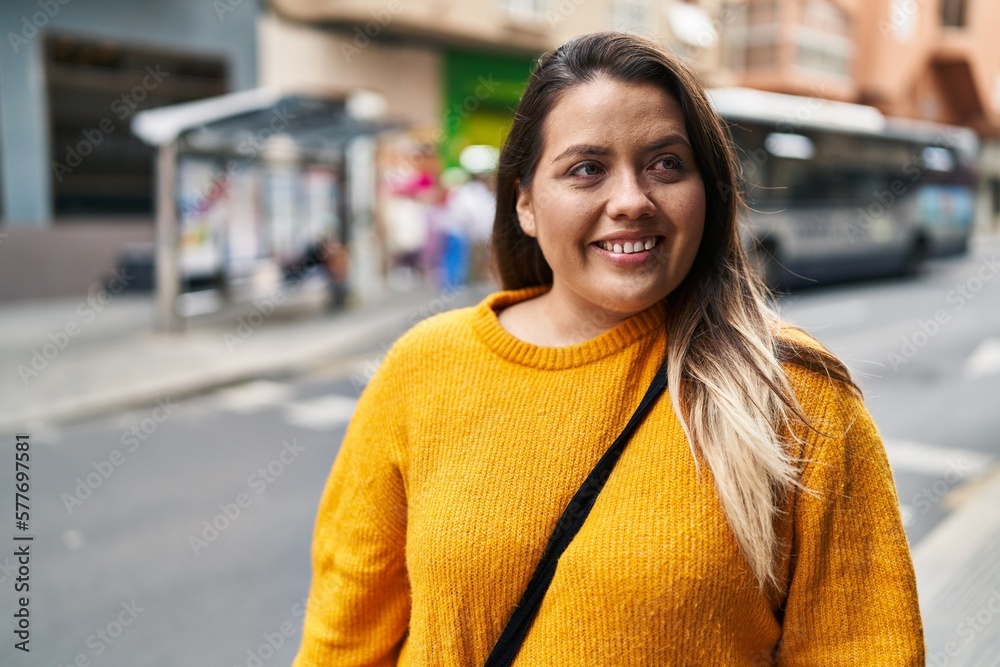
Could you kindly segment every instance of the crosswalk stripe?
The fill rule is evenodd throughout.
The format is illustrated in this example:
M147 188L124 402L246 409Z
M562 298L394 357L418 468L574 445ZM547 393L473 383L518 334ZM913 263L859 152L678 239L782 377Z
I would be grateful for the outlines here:
M311 430L326 431L348 423L354 412L357 402L354 398L338 395L327 395L313 399L286 404L285 410L285 419L287 423L297 427Z
M286 402L293 395L293 387L289 384L263 380L256 380L220 390L215 393L216 404L223 409L242 414L251 414Z
M987 338L980 343L965 363L964 372L971 379L975 379L1000 372L1000 338Z

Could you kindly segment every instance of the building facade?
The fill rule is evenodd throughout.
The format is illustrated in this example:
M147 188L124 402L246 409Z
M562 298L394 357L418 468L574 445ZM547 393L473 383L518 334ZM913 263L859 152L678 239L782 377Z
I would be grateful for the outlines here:
M109 272L126 244L153 240L153 151L132 135L129 126L134 114L142 109L188 101L257 86L257 0L169 0L136 2L125 0L20 0L0 3L0 163L0 299L82 293Z
M718 21L711 17L721 6L717 0L702 5L680 1L624 0L449 0L434 3L374 0L271 0L271 12L261 18L261 81L266 85L302 85L341 88L364 87L374 89L387 97L389 116L410 120L413 134L437 141L445 161L450 163L465 144L499 145L536 57L577 34L613 28L635 32L671 46L708 72L717 66Z

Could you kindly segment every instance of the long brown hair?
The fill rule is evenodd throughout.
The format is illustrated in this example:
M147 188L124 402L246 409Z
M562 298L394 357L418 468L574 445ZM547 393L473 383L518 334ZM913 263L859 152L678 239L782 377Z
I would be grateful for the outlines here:
M706 191L706 212L702 241L689 274L667 298L667 356L671 398L689 440L696 463L701 455L710 469L730 527L760 585L778 586L776 521L783 498L799 484L797 457L789 448L793 423L807 422L781 363L790 363L845 383L860 393L847 368L821 344L802 344L777 333L780 322L767 303L767 290L751 266L740 241L739 219L746 211L735 150L727 126L715 112L695 75L677 58L650 40L619 32L599 32L578 37L539 58L519 104L511 130L501 152L497 173L497 205L492 242L499 275L505 290L550 284L554 278L535 238L523 233L515 210L519 188L530 188L542 147L544 119L568 90L603 76L627 83L653 83L672 95L679 104Z

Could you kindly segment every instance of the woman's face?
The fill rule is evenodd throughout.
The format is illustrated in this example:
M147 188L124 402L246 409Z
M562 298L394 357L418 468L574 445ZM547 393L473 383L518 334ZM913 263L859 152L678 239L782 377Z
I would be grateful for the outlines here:
M603 77L565 91L543 123L543 146L532 184L518 192L517 213L523 231L536 239L553 273L552 299L589 318L604 318L609 326L660 301L679 285L691 268L702 237L705 215L705 190L687 134L682 112L674 97L653 84L623 82Z

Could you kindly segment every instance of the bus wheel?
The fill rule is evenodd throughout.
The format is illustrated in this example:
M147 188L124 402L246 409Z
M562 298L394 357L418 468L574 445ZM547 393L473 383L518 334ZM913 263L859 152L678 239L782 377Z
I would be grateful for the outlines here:
M749 260L755 271L770 289L776 289L781 287L781 278L782 274L780 265L777 259L777 248L772 241L754 241L749 253Z
M929 253L928 243L924 237L918 237L914 242L906 258L902 272L904 276L914 277L920 274L928 257Z

